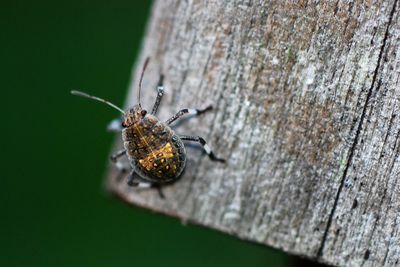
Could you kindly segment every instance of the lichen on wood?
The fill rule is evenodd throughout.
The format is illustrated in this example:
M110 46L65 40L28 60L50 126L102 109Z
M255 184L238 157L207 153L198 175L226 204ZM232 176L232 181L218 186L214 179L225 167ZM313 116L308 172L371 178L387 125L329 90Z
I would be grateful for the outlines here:
M160 199L156 191L134 189L127 186L125 181L115 180L115 169L109 174L108 189L127 202L226 232L244 239L251 240L330 264L344 266L395 266L400 264L400 186L397 181L400 175L400 119L398 115L400 108L400 8L397 0L353 2L341 1L190 1L169 0L155 2L140 58L135 69L127 105L134 103L137 91L137 80L144 57L151 56L151 62L145 76L143 105L150 107L154 100L159 73L165 74L166 95L158 117L165 119L181 108L214 105L214 111L184 123L175 131L182 134L197 134L203 136L218 154L229 160L225 165L210 161L200 150L189 147L187 169L180 181L164 189L166 199Z

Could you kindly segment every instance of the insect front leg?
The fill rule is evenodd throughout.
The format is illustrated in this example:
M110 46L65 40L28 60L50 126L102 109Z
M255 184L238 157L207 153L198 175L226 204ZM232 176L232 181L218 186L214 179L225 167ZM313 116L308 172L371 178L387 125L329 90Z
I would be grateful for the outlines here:
M151 114L154 115L156 114L162 98L164 94L164 89L163 82L164 76L162 75L160 75L159 84L158 82L157 91L158 92L155 103L152 110Z
M168 125L172 123L183 116L187 114L189 114L196 115L196 116L201 114L212 109L212 106L210 105L204 109L182 109L176 113L176 114L166 121L166 125L167 123Z
M199 136L195 136L179 135L180 139L183 140L192 141L200 143L204 150L211 160L215 161L224 162L225 162L225 159L220 158L216 157L212 150L209 147L206 142L203 138Z

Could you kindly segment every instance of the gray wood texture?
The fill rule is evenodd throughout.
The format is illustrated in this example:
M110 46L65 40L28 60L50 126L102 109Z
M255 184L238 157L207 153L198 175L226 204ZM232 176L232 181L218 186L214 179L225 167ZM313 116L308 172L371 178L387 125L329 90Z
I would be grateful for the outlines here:
M125 180L117 180L115 170L111 170L107 183L109 190L128 203L141 206L234 235L325 263L340 266L400 266L400 137L400 9L398 0L356 1L252 1L236 0L228 1L161 0L155 1L139 61L134 70L127 106L136 102L138 76L145 58L150 55L151 61L144 78L143 105L150 109L154 102L159 74L165 73L166 92L158 118L165 120L181 108L201 108L213 103L214 111L184 122L175 129L177 133L202 135L217 155L228 159L227 164L212 162L197 147L189 146L186 172L178 182L163 189L167 199L160 199L155 190L141 190L128 187Z

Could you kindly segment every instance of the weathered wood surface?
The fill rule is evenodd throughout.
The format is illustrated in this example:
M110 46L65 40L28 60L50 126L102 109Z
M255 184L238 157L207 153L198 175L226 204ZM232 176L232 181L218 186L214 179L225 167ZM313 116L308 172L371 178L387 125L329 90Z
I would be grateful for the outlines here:
M142 206L251 240L326 263L341 266L400 266L400 138L400 9L398 1L273 1L198 1L160 0L155 2L140 60L137 64L129 96L129 105L136 101L138 75L145 57L152 57L144 82L144 105L150 109L154 101L156 85L160 72L165 74L166 93L159 117L164 119L183 107L204 107L211 102L215 107L214 111L186 122L175 131L184 134L198 134L206 138L217 154L229 159L226 165L212 162L198 150L189 148L187 170L180 181L164 190L167 199L162 200L155 191L131 189L123 181L116 181L113 171L108 180L109 189L127 202Z

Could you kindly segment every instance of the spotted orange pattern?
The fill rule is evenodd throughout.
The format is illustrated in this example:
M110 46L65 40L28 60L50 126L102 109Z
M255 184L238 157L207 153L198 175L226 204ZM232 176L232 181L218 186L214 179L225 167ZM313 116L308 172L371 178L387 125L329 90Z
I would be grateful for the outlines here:
M160 166L156 163L159 162L162 164L166 162L167 161L166 159L172 158L174 157L173 150L171 143L167 142L164 146L157 150L152 151L146 158L142 159L139 160L139 164L145 169L148 171L150 171ZM169 165L165 165L167 171L170 167Z

